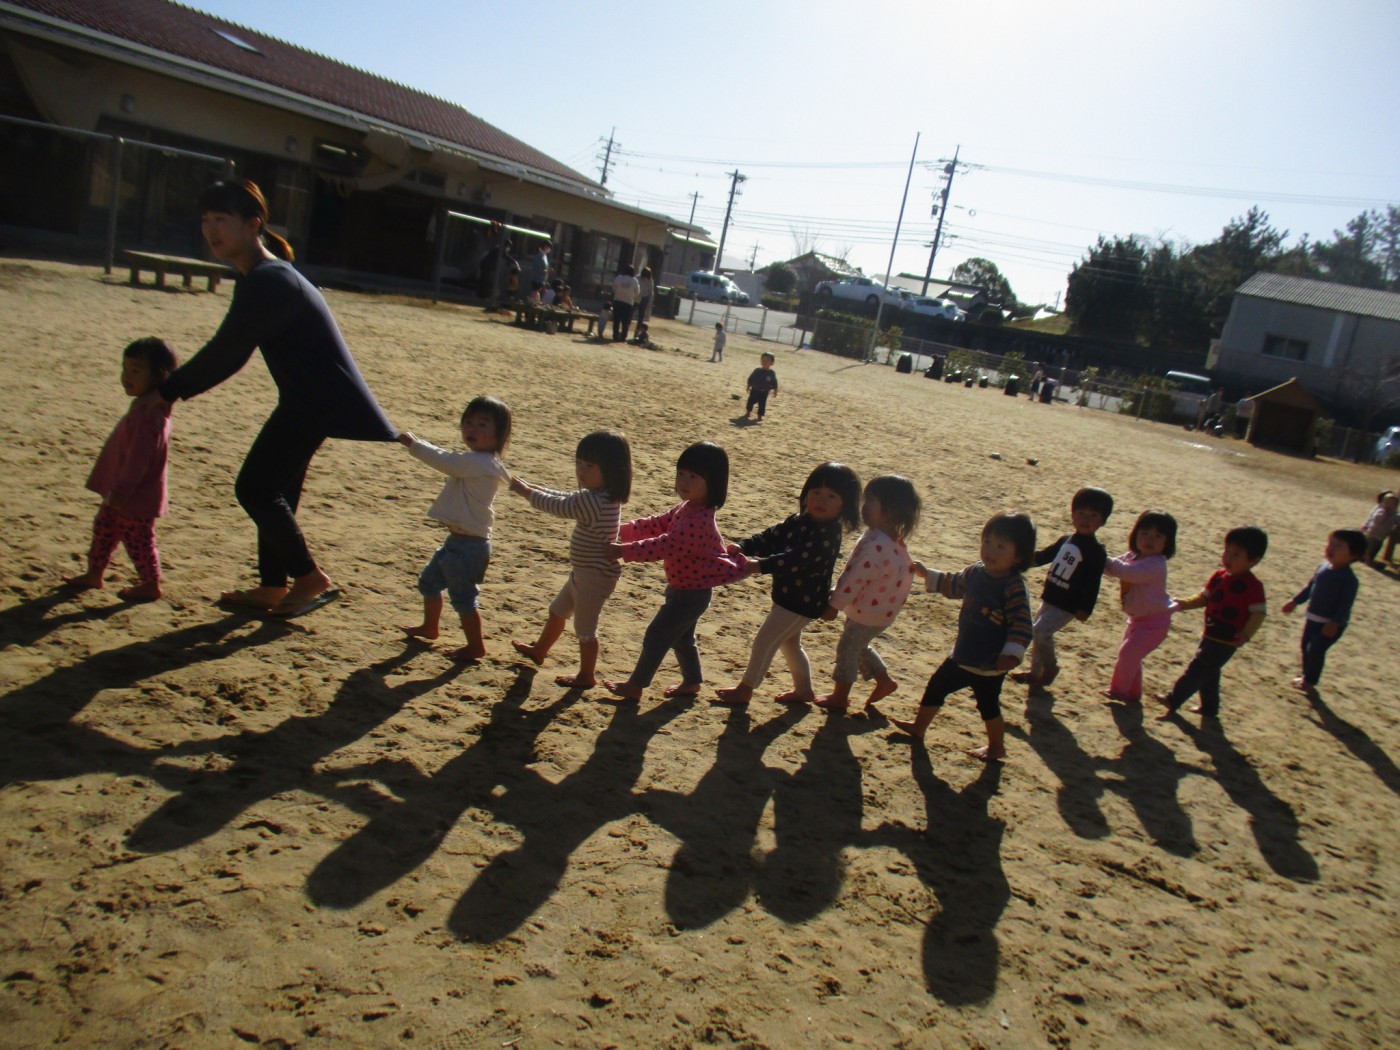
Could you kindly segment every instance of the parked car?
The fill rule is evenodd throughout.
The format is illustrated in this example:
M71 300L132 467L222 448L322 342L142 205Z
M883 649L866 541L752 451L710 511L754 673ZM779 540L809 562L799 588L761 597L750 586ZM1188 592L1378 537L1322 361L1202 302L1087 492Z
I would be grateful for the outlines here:
M728 277L705 271L695 271L687 276L687 290L691 296L698 300L707 301L725 302L738 305L743 305L749 303L749 296L744 292Z
M880 282L864 276L854 275L834 281L820 282L815 289L816 298L820 301L842 300L862 302L873 308L882 301L891 305L898 305L902 296L898 290L888 288Z
M1392 456L1400 452L1400 426L1391 426L1381 434L1375 445L1372 456L1372 461L1376 463L1384 463Z
M1196 374L1173 370L1166 373L1166 379L1173 385L1172 396L1174 417L1196 422L1198 410L1207 397L1216 389L1215 385L1208 377Z
M905 304L905 308L918 315L939 317L951 321L963 321L966 317L966 313L949 300L929 297L920 297L916 296L909 302Z

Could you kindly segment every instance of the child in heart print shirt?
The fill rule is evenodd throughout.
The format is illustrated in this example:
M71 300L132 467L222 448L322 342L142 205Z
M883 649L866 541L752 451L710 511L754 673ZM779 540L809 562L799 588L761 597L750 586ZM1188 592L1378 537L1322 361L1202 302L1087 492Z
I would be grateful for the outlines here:
M834 588L822 619L831 620L844 610L846 619L837 648L833 691L816 703L831 710L845 710L849 705L849 695L858 675L876 683L864 706L868 708L897 689L897 684L871 643L893 623L908 596L913 578L913 564L905 543L919 523L922 503L912 483L902 476L888 475L872 479L865 487L860 517L868 529L858 541L845 568Z

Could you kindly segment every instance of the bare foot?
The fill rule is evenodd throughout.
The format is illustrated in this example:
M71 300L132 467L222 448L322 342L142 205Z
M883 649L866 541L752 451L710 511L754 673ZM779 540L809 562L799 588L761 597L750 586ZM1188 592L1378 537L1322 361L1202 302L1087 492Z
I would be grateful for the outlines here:
M431 627L425 624L420 624L410 627L401 625L400 629L407 637L427 641L436 640L440 635L440 629L436 627Z
M283 598L275 604L290 607L301 606L313 600L334 586L328 576L319 570L313 570L312 572L295 580Z
M618 698L629 701L640 701L643 692L641 688L624 681L611 681L605 680L601 683L608 691Z
M794 690L779 694L774 698L776 702L787 704L797 704L806 705L814 703L816 699L815 692L801 692Z
M1293 679L1292 678L1291 685L1294 689L1304 692L1308 692L1311 687L1306 681L1305 679L1300 676Z
M123 588L118 591L118 597L125 601L136 603L151 602L159 599L162 595L159 582L143 582L135 586Z
M699 694L701 686L698 684L688 684L683 682L669 687L662 691L664 696L670 698L678 696L694 696Z
M102 572L89 571L77 576L65 578L65 583L69 586L79 590L104 589L104 581Z
M449 652L448 655L452 660L463 663L476 663L486 655L484 647L475 648L471 646L463 646Z
M237 589L222 592L219 599L221 603L242 608L270 610L287 598L289 592L287 587L260 586L246 590Z
M891 719L891 725L895 728L919 741L924 740L924 731L917 730L915 721L899 719Z
M574 675L560 675L555 678L556 684L579 689L587 689L592 688L598 684L595 675L587 675L578 674Z
M831 694L814 700L815 705L827 710L844 712L848 709L849 703L848 699Z
M1030 671L1013 672L1008 676L1012 681L1023 684L1033 682L1035 679Z
M877 680L875 686L865 703L865 708L871 708L880 700L894 693L898 687L898 683L891 679Z
M738 707L747 705L751 701L753 689L742 682L734 687L717 690L717 703L722 705Z
M534 644L513 640L511 643L512 647L519 653L525 656L537 665L542 664L543 660L543 655L537 653Z
M989 746L978 747L967 752L971 756L987 762L1003 760L1006 754L1005 749L998 749L994 750Z

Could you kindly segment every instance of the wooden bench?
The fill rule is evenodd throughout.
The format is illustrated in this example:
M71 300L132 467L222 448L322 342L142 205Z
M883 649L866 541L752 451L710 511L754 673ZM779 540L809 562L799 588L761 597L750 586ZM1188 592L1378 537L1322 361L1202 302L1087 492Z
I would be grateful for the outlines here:
M191 290L193 278L197 276L207 278L207 290L215 293L222 278L233 276L233 271L222 263L129 250L124 250L121 254L130 267L129 283L133 285L140 285L140 274L144 269L155 273L155 284L164 288L166 273L182 275L184 289Z
M515 324L543 331L548 323L553 322L558 330L573 333L575 321L581 318L588 318L590 335L596 320L596 315L577 309L570 309L525 301L516 304Z

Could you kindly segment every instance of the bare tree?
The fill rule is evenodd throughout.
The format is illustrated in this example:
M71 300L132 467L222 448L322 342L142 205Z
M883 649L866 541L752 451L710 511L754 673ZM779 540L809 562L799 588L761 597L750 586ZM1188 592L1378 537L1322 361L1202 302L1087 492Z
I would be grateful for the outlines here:
M792 240L793 258L797 258L817 249L819 242L819 238L816 231L807 226L800 227L790 226L789 230Z

